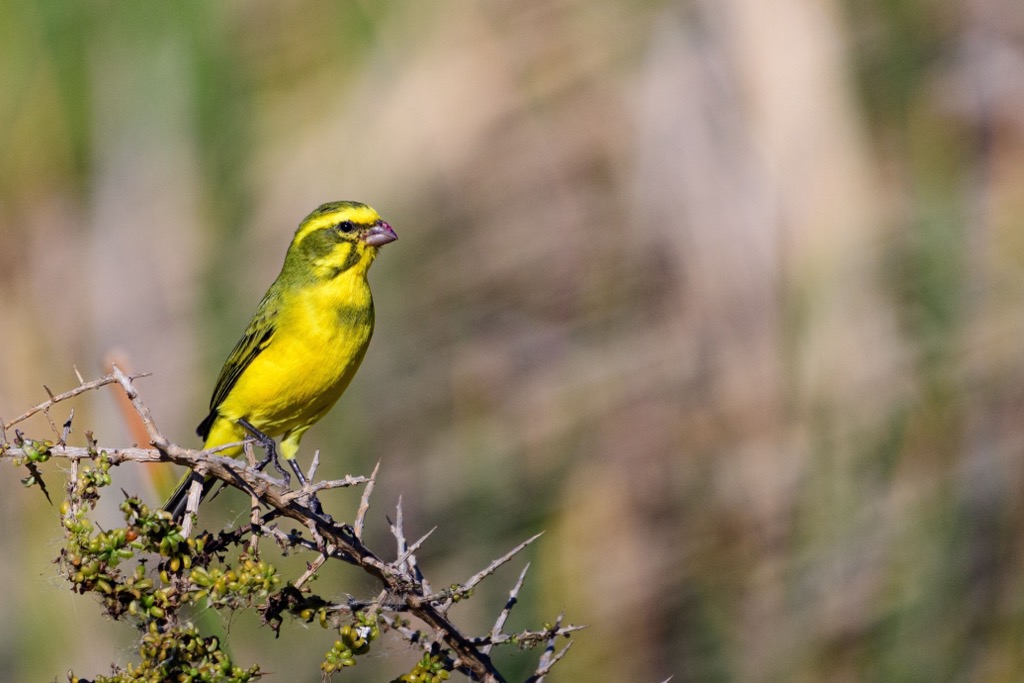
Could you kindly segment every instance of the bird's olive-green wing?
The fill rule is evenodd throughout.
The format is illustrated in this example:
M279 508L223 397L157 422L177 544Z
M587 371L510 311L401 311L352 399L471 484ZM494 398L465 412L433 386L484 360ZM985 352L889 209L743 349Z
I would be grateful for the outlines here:
M279 303L276 288L272 287L260 303L246 330L229 355L220 373L210 403L210 413L197 429L197 433L201 438L206 439L218 412L218 408L228 395L242 374L257 356L270 344L275 332Z

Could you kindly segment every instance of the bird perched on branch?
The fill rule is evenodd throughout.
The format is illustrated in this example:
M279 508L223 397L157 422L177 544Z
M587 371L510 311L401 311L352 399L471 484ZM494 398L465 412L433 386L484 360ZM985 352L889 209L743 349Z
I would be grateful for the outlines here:
M261 301L246 330L229 355L219 375L210 404L210 413L196 429L206 449L243 441L251 435L268 450L263 466L272 461L287 483L291 478L278 461L274 438L281 437L279 449L303 486L307 482L295 459L301 439L307 430L328 412L348 386L363 359L374 328L374 307L366 275L380 247L397 239L395 232L371 207L356 202L340 201L321 205L301 222L287 251L283 268ZM191 482L203 480L202 496L207 494L214 481L191 471L183 480L164 506L178 521L183 517ZM243 449L234 446L221 454L237 457ZM311 499L314 511L321 512L315 497Z

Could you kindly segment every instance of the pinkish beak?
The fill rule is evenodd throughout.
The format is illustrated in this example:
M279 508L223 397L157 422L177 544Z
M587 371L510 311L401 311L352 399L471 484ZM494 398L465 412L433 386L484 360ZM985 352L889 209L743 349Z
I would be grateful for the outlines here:
M389 224L383 221L379 221L369 229L362 238L362 241L370 246L379 247L394 241L398 239L397 235Z

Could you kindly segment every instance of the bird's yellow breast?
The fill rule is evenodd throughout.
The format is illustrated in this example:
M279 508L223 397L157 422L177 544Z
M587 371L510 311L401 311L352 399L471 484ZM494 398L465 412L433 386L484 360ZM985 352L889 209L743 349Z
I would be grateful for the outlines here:
M348 385L360 365L372 335L374 320L372 300L364 269L353 269L332 279L288 292L280 307L273 337L268 345L247 367L219 408L220 416L233 423L242 417L268 436L278 436L314 423L330 409Z

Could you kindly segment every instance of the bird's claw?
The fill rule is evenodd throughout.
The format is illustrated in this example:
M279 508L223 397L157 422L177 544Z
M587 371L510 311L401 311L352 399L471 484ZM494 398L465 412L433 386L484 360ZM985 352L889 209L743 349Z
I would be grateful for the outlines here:
M275 468L281 475L284 482L284 486L287 487L290 485L291 476L283 467L280 462L275 453L275 457L272 459Z
M273 463L275 470L281 474L285 487L290 486L291 476L282 465L278 455L275 441L255 427L245 419L240 419L239 423L245 429L263 446L266 452L266 457L256 464L256 469L262 471L268 464ZM315 493L309 495L309 507L312 512L329 524L334 524L333 518L324 511ZM295 459L288 459L287 462L294 472L301 487L304 488L308 485L308 481Z
M272 462L276 471L281 473L285 488L290 485L291 476L282 466L278 455L275 441L255 427L244 418L238 421L265 450L266 456L256 464L256 469L261 472L266 466Z

